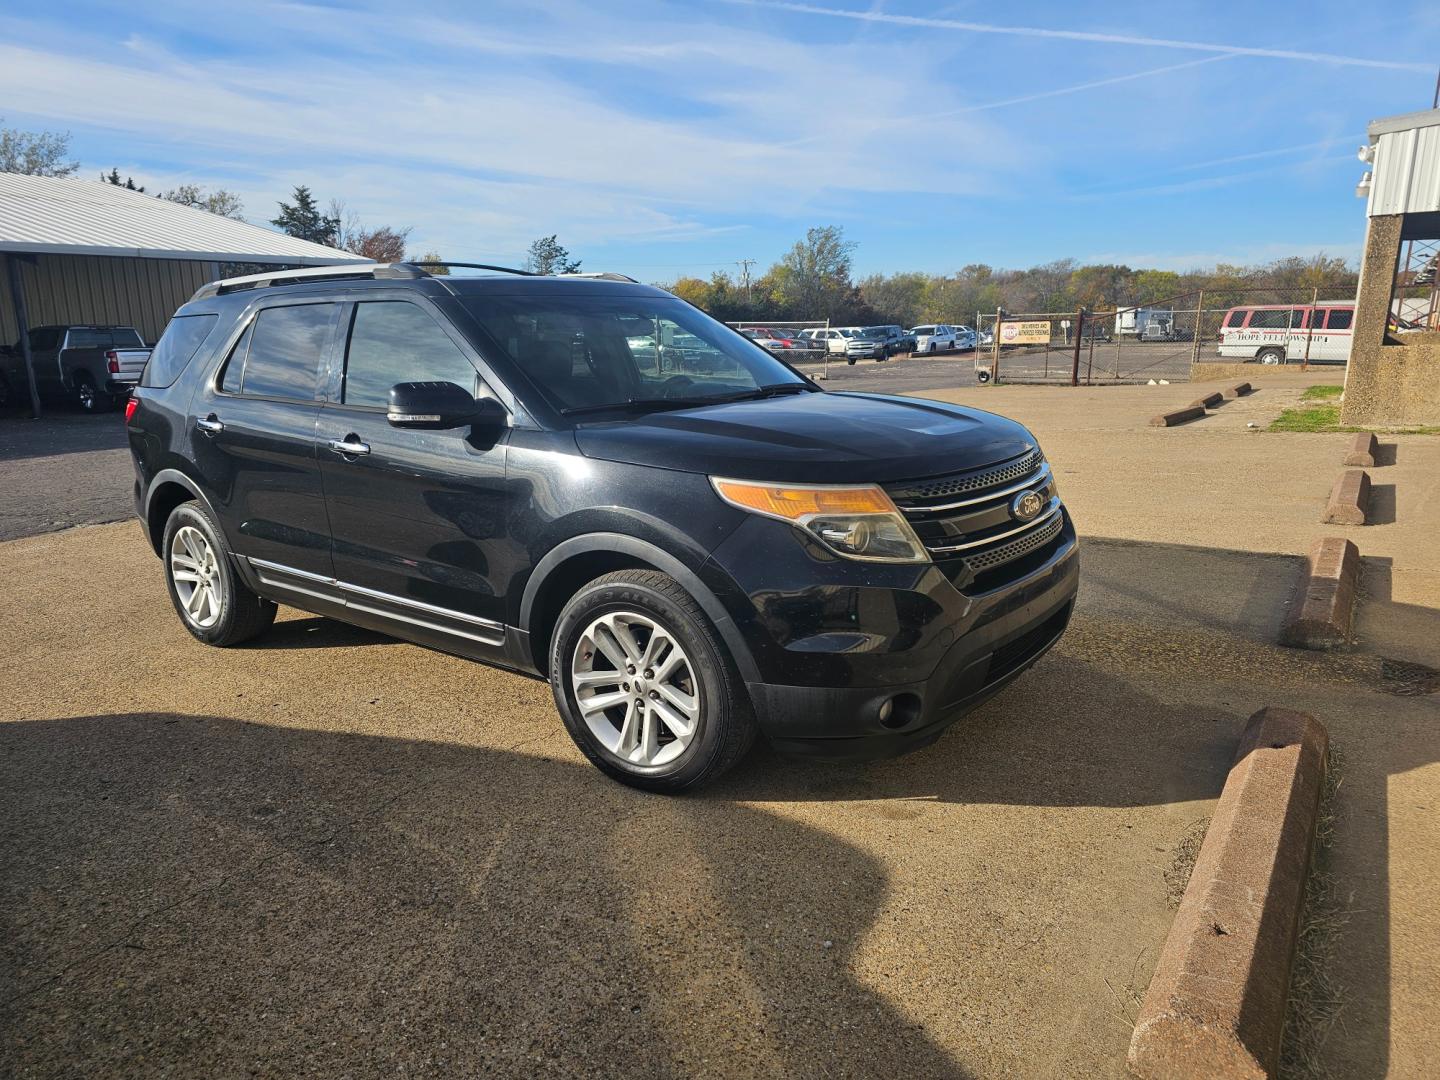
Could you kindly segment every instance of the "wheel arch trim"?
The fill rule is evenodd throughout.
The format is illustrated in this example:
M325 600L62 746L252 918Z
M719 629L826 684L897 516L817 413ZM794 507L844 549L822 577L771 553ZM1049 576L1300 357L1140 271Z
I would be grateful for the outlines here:
M643 561L674 578L698 603L720 635L746 682L762 681L755 661L737 626L718 598L693 570L674 555L644 540L623 534L599 532L573 537L556 545L536 565L525 585L519 612L519 628L527 633L533 664L536 645L532 630L536 604L546 582L556 570L575 557L597 552L617 553Z
M151 479L145 489L144 502L144 520L149 534L149 523L155 495L160 488L172 483L187 489L203 505L218 525L219 519L209 498L203 491L189 476L177 469L167 468L159 471ZM159 555L162 538L151 534L149 538L152 546Z

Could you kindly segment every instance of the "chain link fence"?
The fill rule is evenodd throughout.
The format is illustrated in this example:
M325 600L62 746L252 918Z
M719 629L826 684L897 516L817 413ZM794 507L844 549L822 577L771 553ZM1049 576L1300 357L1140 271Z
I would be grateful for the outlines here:
M1022 313L976 313L981 343L974 358L980 381L1084 385L1187 381L1194 363L1344 363L1348 358L1354 297L1336 298L1336 292L1315 288L1223 288L1179 295L1143 304L1093 311Z

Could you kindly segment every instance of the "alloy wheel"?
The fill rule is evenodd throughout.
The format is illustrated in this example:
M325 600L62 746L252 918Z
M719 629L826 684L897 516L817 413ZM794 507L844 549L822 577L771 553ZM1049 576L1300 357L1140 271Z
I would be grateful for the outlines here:
M186 618L197 627L204 629L214 625L220 616L220 574L213 548L200 530L190 525L186 525L177 530L171 542L169 557L169 567L174 586Z
M691 660L672 633L653 618L632 610L609 611L593 620L578 639L571 665L571 685L579 712L590 733L610 754L634 766L660 766L674 761L684 754L697 735L702 708L699 683Z

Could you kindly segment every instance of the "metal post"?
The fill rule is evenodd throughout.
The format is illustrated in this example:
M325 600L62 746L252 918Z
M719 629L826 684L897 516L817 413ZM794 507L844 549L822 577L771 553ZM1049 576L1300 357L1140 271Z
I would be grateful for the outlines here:
M992 356L991 379L992 385L999 385L999 354L1003 308L997 307L992 337Z
M1308 370L1316 309L1318 301L1318 287L1312 287L1312 301L1307 321L1307 330L1304 355L1301 368L1302 372Z
M1203 317L1204 303L1204 290L1200 289L1198 293L1196 315L1192 331L1192 367L1199 362L1201 335L1201 322Z
M31 404L31 418L38 420L42 414L29 338L28 315L20 266L23 256L12 253L6 256L7 271L17 322L19 344L25 368Z
M1085 310L1083 306L1077 308L1075 322L1075 332L1073 345L1072 368L1070 386L1078 386L1078 375L1085 320Z

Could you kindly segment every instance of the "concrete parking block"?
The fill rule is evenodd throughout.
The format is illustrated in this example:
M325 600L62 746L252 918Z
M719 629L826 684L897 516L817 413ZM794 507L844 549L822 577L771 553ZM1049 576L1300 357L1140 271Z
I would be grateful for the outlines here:
M1196 404L1190 406L1154 416L1149 422L1149 426L1156 427L1167 427L1174 426L1204 417L1207 413L1203 406Z
M1347 466L1366 468L1374 467L1376 463L1377 439L1374 433L1366 432L1360 432L1355 435L1344 459L1343 464Z
M1351 541L1336 536L1316 540L1307 556L1306 568L1299 581L1281 630L1280 643L1292 647L1321 650L1343 646L1349 642L1359 575L1359 552Z
M1128 1058L1129 1071L1141 1078L1264 1078L1273 1074L1278 1061L1293 957L1326 767L1327 732L1311 715L1269 706L1251 716L1242 733L1235 758L1137 1020Z
M1191 403L1191 407L1199 407L1209 409L1215 408L1222 404L1224 400L1224 396L1221 392L1216 391L1197 399Z
M1223 392L1224 398L1231 399L1250 394L1253 390L1252 385L1248 382L1240 382L1224 388Z
M1359 469L1351 469L1342 473L1333 486L1322 522L1328 524L1367 525L1371 488L1371 483L1367 473Z

